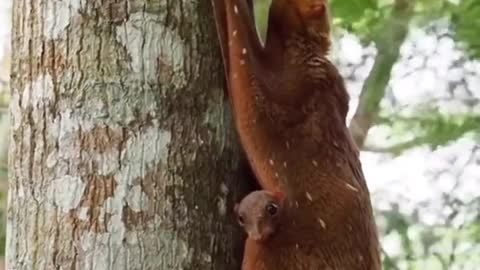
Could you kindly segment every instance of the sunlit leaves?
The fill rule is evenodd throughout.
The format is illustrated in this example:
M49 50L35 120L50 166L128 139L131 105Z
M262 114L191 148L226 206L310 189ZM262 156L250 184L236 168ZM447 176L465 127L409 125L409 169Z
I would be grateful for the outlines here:
M466 49L473 57L480 58L480 40L479 36L480 22L480 1L476 0L463 0L455 9L452 15L452 21L456 35L457 39L465 44Z
M373 0L357 0L359 1L351 0L344 1L342 0L331 0L331 7L332 11L337 21L342 26L349 27L359 23L363 21L367 21L374 16L371 16L376 13L377 9L377 1Z
M262 0L260 1L254 1L255 11L255 16L257 28L260 35L263 40L265 39L266 32L268 19L268 12L271 1L272 0Z
M480 115L470 114L462 114L446 115L433 111L415 114L415 116L406 117L391 115L380 118L379 123L390 126L394 143L386 148L389 152L396 155L400 154L404 151L417 146L429 146L433 149L447 144L469 134L475 139L475 135L480 134Z
M331 6L333 17L333 23L337 26L345 29L358 35L359 38L364 42L371 40L374 33L378 31L378 24L382 17L382 12L380 9L376 0L361 0L357 1L353 0L349 0L345 1L341 0L331 0Z

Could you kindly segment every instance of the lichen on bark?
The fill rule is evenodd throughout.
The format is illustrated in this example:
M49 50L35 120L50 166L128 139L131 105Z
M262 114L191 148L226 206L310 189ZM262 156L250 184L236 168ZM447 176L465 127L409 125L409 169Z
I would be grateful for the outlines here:
M240 263L233 250L240 235L231 218L231 201L237 194L239 181L235 173L239 160L239 152L222 90L222 71L218 50L210 45L216 42L208 1L176 1L24 0L14 4L12 87L12 101L11 106L13 142L11 148L7 253L8 269L234 269Z

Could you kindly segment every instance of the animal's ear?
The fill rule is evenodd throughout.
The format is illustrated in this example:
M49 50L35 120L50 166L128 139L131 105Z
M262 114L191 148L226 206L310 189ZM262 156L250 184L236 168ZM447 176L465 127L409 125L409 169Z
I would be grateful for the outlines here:
M274 194L273 194L276 199L281 203L283 203L283 202L285 199L285 194L281 191L275 191Z
M237 216L238 215L239 205L239 203L235 203L234 208L234 212Z

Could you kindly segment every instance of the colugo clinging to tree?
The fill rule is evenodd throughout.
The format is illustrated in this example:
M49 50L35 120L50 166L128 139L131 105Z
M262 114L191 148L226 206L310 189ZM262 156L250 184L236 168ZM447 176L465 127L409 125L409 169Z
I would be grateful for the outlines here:
M347 128L346 119L349 98L343 79L336 68L327 57L330 45L330 23L328 2L324 0L273 0L269 12L267 36L264 46L259 40L253 18L251 4L245 0L213 0L215 17L223 55L228 86L228 95L233 108L235 125L247 157L255 175L263 190L249 194L236 208L240 222L253 237L247 238L242 270L300 270L321 269L374 270L381 269L378 238L370 197L359 159L359 152ZM248 218L249 224L241 223Z

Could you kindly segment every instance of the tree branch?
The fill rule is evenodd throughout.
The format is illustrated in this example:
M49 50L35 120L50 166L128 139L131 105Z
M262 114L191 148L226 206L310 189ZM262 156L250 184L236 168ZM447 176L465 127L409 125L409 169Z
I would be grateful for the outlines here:
M389 146L385 147L379 147L372 145L364 145L362 149L362 150L375 153L385 153L397 155L408 149L412 148L412 147L421 145L428 144L428 137L426 136L424 137L420 137L404 142Z
M395 0L391 17L386 21L383 29L375 40L375 44L377 48L377 55L372 70L367 78L360 95L359 104L353 118L350 126L350 130L357 145L361 148L364 146L365 140L369 130L373 126L380 109L380 103L384 96L391 75L391 71L400 56L400 47L404 42L408 33L410 21L413 14L414 1L404 0Z

